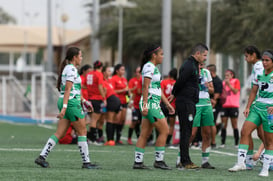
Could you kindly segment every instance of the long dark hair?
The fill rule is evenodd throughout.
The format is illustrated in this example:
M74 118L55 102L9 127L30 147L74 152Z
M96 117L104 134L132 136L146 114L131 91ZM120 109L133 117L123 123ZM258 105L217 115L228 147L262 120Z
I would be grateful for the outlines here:
M116 66L115 64L114 70L112 75L116 75L118 70L122 67L124 67L124 65L122 64L117 64Z
M174 68L172 69L171 69L169 73L169 77L174 78L172 79L177 80L177 70L178 69Z
M151 60L153 53L157 53L160 49L160 46L155 44L152 44L147 47L149 48L146 48L145 52L144 50L141 66L141 70L139 71L142 71L143 67L147 62Z
M244 53L249 53L247 54L253 55L255 53L256 54L256 58L259 59L263 58L262 57L261 54L259 50L256 46L252 45L247 46L244 50Z
M86 70L87 72L87 70L92 68L92 66L88 64L86 64L80 68L79 73L81 76Z
M69 47L71 48L67 48L69 49L67 50L65 59L61 62L61 64L59 68L58 77L56 88L60 91L61 82L62 74L63 70L67 64L68 64L72 61L73 57L79 55L80 49L77 47Z

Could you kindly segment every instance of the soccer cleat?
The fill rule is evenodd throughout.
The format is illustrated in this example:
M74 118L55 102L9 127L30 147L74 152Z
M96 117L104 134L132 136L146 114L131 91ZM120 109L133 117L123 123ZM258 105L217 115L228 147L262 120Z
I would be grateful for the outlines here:
M243 164L237 164L239 163L236 164L231 168L228 169L229 172L234 172L246 170L246 166L243 162Z
M270 176L269 175L269 171L267 170L262 169L260 173L259 172L259 176L266 177Z
M217 148L216 144L211 144L211 149L216 149Z
M120 139L118 142L117 140L115 144L118 145L123 145L123 143Z
M209 162L205 162L205 163L201 165L201 168L208 169L215 169L215 167L211 166Z
M105 141L104 142L104 137L102 136L95 141L98 143L102 143L102 145Z
M96 141L91 141L87 143L93 145L98 146L102 146L103 144L104 143L100 143Z
M171 166L170 168L164 161L155 161L154 164L154 168L157 168L165 170L171 170Z
M253 165L251 164L246 164L246 169L248 170L252 170L253 169Z
M90 163L83 163L82 168L87 169L100 169L100 167L98 165Z
M39 157L35 159L35 163L38 165L39 165L44 168L48 168L49 167L49 163L41 156L39 156Z
M199 166L198 166L193 163L189 163L191 164L188 164L184 166L186 170L187 169L199 169Z
M108 146L115 146L115 141L111 140L108 141L103 145Z
M151 169L151 168L144 165L143 162L139 163L134 162L133 169Z
M128 138L127 142L129 145L133 145L131 138Z
M218 147L221 148L225 148L225 144L222 144Z

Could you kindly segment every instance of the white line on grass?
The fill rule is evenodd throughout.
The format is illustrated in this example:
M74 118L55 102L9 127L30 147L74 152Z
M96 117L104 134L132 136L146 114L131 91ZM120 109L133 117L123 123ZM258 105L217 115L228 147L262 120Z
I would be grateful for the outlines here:
M10 151L17 152L26 152L41 151L41 149L29 148L0 148L0 151L7 151L12 152ZM108 150L94 150L90 149L90 152L107 153L111 153L115 152L120 153L124 152L124 153L128 151L124 151L116 150L118 151ZM234 156L238 156L235 154L229 153L220 151L212 150L211 151L211 152L216 153L221 155ZM78 152L78 150L76 149L54 149L54 151L61 152ZM154 152L145 152L145 154L154 154ZM168 152L168 154L178 154L176 153Z

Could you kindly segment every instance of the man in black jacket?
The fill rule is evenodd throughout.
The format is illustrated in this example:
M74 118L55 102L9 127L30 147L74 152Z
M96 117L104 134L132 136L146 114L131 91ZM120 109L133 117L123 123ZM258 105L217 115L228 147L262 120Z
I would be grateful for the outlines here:
M192 55L188 58L186 60L179 70L179 76L173 88L172 94L176 97L176 107L179 120L180 130L180 157L178 156L177 168L182 169L195 169L200 168L192 162L189 155L189 141L192 131L192 127L193 121L196 111L195 105L199 100L199 69L198 67L199 63L203 63L207 58L208 50L207 46L201 43L194 46L192 51Z

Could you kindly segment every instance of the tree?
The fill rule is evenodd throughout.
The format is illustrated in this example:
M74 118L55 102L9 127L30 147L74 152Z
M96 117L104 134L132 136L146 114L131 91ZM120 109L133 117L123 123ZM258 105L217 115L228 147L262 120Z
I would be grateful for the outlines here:
M156 43L161 44L162 9L162 0L151 0L147 1L143 0L134 0L137 4L137 8L129 9L124 8L123 37L123 57L124 63L134 68L137 64L140 64L142 53L148 43ZM172 9L172 51L173 55L178 53L184 56L188 56L191 49L194 44L205 41L206 9L206 2L197 0L173 0ZM112 20L104 24L100 29L99 35L101 38L103 44L108 47L111 47L115 50L117 50L118 26L118 14L117 10L110 12L110 14L108 9L105 19L109 18ZM100 13L104 14L104 10Z
M0 24L4 24L13 23L15 24L16 23L16 19L10 15L6 12L5 12L3 8L0 7Z

